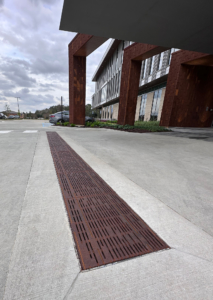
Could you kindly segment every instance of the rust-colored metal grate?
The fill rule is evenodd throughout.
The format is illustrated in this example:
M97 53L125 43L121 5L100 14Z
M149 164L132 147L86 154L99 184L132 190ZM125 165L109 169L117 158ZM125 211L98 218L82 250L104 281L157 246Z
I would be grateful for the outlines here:
M170 247L160 238L157 235L106 183L56 132L47 132L48 139L56 170L68 214L69 220L75 241L81 264L83 270L130 258L168 248Z

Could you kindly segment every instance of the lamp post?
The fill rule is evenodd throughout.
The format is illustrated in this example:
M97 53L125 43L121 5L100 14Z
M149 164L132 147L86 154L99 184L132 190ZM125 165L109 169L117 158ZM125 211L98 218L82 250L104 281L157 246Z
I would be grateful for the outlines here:
M18 111L19 117L20 117L19 102L18 99L20 99L20 97L14 97L17 98Z
M62 119L63 117L63 111L62 113L63 105L63 99L61 95L61 123L63 123Z

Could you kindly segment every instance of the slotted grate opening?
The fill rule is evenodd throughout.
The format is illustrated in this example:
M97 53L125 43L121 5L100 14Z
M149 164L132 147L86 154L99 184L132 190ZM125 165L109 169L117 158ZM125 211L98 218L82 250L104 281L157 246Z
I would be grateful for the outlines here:
M169 248L169 247L114 191L105 182L56 132L47 132L48 139L56 171L67 210L70 224L81 264L83 270L92 268L106 264Z

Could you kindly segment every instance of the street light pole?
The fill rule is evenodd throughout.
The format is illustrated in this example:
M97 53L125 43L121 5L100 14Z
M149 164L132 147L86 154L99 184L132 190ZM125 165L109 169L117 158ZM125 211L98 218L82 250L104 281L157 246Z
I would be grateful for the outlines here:
M19 105L19 101L18 100L20 97L14 97L17 98L18 112L19 116L20 114Z
M63 123L62 120L63 111L62 113L63 106L63 99L61 95L61 123Z

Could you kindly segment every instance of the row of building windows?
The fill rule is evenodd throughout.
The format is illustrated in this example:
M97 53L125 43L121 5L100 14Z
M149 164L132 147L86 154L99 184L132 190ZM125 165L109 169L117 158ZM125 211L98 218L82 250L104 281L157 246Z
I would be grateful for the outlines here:
M109 60L108 63L99 77L96 83L96 92L98 92L107 81L116 74L121 67L123 62L123 55L124 49L133 43L133 42L126 41L122 41L115 51L114 53Z
M102 110L100 110L100 115L101 113L102 118L107 119L112 119L113 117L113 105L110 105L110 106L103 108L103 117L102 114Z
M122 41L117 48L114 53L109 60L107 65L104 69L102 73L99 77L96 83L96 93L92 97L92 107L95 107L108 101L119 97L120 91L121 71L123 56L123 49L132 43L127 41ZM166 68L170 65L172 53L178 50L178 49L173 48L152 57L143 61L142 60L140 80L139 86L141 86L148 82L160 77L168 73L168 69L166 72Z
M120 88L121 75L121 71L119 71L100 89L98 93L94 94L92 98L92 105L93 107L99 104L103 103L107 101L107 99L115 98L118 96Z
M156 71L160 71L162 69L163 65L163 61L165 52L163 52L161 53L143 61L142 63L141 70L141 80L145 78L147 74L147 67L149 68L148 72L148 76L152 75L153 73L155 62L155 60L157 60L157 64ZM178 50L178 49L173 48L171 49L170 49L168 54L167 57L166 66L168 66L170 65L172 53Z
M162 99L161 99L163 88L165 88L166 87L162 87L155 90L153 96L151 110L151 112L148 119L151 120L157 120L158 118L159 110L160 106L160 102L164 100ZM141 95L141 100L140 104L139 115L138 120L143 121L146 113L147 103L147 99L148 93L145 93ZM103 111L100 110L100 114L102 113L102 118L107 119L112 119L113 117L113 105L109 105L111 106L104 107L103 110Z
M151 113L150 116L150 120L157 120L158 115L159 111L161 98L162 92L163 89L161 88L154 91L154 93L152 103ZM139 120L143 121L145 116L147 100L147 93L143 93L141 97L141 103L139 113Z

